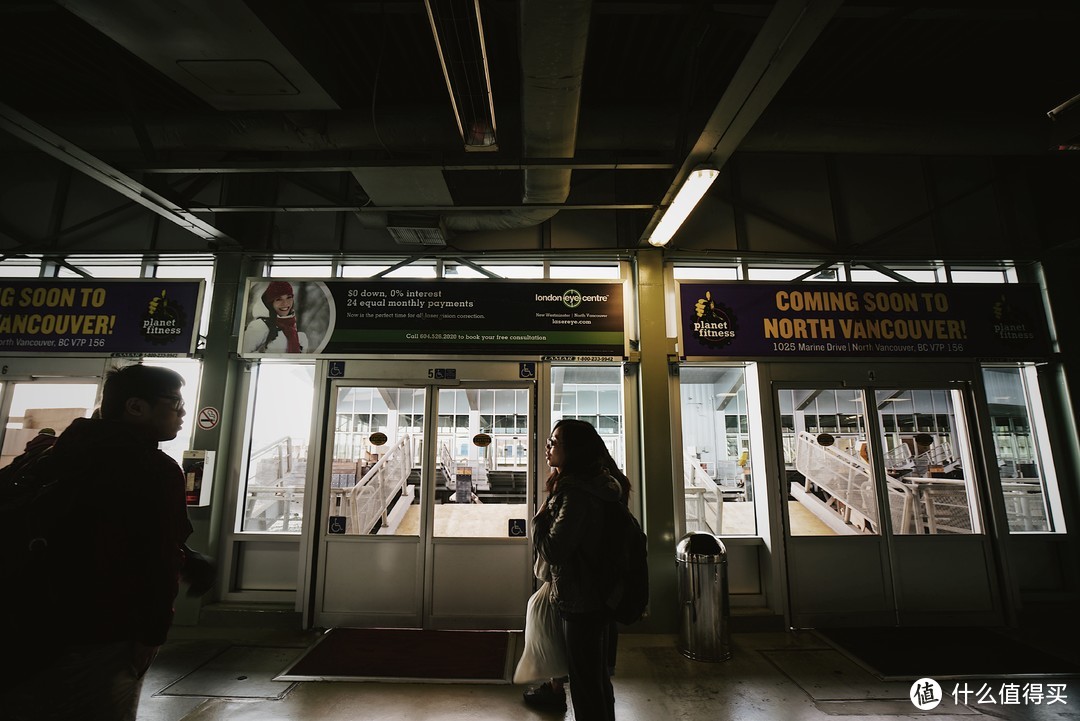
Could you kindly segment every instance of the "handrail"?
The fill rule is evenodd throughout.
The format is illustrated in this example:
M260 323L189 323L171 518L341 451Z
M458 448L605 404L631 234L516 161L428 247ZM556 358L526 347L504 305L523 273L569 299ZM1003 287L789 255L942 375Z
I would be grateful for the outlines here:
M858 527L864 518L877 527L878 523L877 502L874 496L872 477L869 464L858 454L844 453L831 446L821 446L813 435L804 431L799 434L795 454L795 467L810 484L817 486L842 504L842 508L833 506L842 519Z
M389 506L398 493L407 483L408 476L412 469L411 448L411 437L406 434L377 461L366 474L345 491L344 495L349 499L349 510L353 525L353 534L369 534L377 521L381 519L384 529L388 524Z
M444 444L441 444L439 449L441 465L445 483L448 484L452 481L451 469L453 466L455 461L448 447Z
M277 440L250 454L248 461L248 479L253 478L258 472L258 463L269 457L273 457L279 464L276 470L275 482L280 483L294 470L294 454L303 449L304 443L295 444L291 436L283 436Z
M715 485L713 480L700 466L697 460L684 450L684 482L688 485L692 485L702 487L708 487L707 484L711 483ZM691 470L687 474L687 469Z
M684 489L703 489L699 492L694 491L692 500L690 490L684 490L687 505L694 504L695 510L696 522L718 534L722 532L723 516L723 499L718 485L700 466L698 461L684 450L683 460ZM709 521L706 514L706 510L711 510L715 518L715 528ZM710 493L713 498L706 498Z
M284 436L256 451L253 451L250 455L250 460L253 461L268 453L270 451L283 444L287 445L291 453L292 436Z

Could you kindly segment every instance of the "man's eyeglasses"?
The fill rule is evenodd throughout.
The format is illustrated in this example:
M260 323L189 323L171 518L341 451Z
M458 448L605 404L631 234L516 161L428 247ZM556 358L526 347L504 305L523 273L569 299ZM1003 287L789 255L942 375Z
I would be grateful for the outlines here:
M185 405L182 397L174 395L168 395L164 394L157 397L171 401L172 401L172 408L176 413L184 410Z

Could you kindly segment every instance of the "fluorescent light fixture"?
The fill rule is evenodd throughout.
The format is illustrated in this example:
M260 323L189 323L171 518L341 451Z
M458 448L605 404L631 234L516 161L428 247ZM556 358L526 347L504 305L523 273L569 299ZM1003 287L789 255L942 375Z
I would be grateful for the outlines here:
M719 174L717 169L705 167L699 167L690 173L648 240L651 245L661 247L667 244L700 200Z
M498 151L494 109L483 24L480 9L480 0L425 0L425 5L458 130L467 151Z

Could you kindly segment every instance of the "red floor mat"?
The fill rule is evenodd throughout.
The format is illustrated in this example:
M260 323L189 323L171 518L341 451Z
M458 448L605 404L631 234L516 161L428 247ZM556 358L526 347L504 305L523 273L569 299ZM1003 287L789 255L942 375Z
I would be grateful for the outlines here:
M507 677L510 632L504 631L454 631L407 629L368 629L334 628L329 631L298 661L278 679L340 679L345 678L504 681Z

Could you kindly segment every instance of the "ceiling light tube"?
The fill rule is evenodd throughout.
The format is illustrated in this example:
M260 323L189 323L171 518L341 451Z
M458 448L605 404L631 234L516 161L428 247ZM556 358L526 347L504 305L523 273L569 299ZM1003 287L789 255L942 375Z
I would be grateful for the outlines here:
M651 245L661 247L667 244L700 200L719 174L717 169L706 167L699 167L690 173L648 240Z

